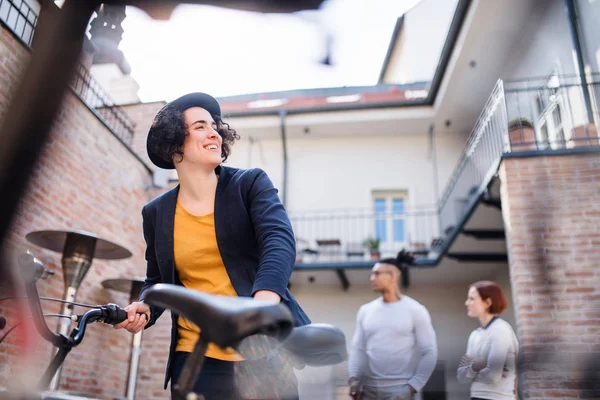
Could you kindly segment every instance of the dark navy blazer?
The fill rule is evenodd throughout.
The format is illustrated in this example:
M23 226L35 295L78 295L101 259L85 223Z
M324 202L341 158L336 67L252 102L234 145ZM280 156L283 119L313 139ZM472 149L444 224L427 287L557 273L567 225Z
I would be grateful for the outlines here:
M239 296L253 296L258 290L269 290L277 293L289 308L298 327L311 322L286 287L292 272L296 259L295 237L287 214L270 179L262 169L245 170L222 166L216 170L219 176L216 192L214 212L216 238L221 257L233 286ZM140 301L143 301L145 291L156 283L182 284L174 264L174 222L179 186L145 204L143 211L143 231L146 244L147 276L140 295ZM165 380L165 390L171 375L171 365L177 341L177 316L172 313L171 345ZM145 328L151 327L165 310L151 306L151 319Z

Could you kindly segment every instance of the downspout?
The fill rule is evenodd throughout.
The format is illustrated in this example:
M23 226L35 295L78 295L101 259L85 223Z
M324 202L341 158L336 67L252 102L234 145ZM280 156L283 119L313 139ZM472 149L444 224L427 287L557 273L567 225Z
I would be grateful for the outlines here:
M568 18L574 47L576 54L581 82L583 86L583 95L588 118L588 123L594 123L592 106L585 69L584 57L582 48L580 27L577 9L574 0L565 0L566 6L567 6Z
M282 184L283 190L282 200L283 206L287 208L288 181L288 168L287 145L287 141L285 127L286 110L280 110L279 112L281 128L281 135L283 150L283 180Z
M433 122L429 128L429 134L430 154L432 161L432 177L434 188L434 197L435 204L438 210L438 228L441 236L442 229L441 216L439 208L440 197L439 196L439 181L438 172L437 155L435 137L435 130Z
M429 128L430 153L432 161L432 169L433 167L432 175L434 187L434 191L435 201L437 204L439 201L439 183L438 172L437 157L435 137L435 131L434 124L431 124Z

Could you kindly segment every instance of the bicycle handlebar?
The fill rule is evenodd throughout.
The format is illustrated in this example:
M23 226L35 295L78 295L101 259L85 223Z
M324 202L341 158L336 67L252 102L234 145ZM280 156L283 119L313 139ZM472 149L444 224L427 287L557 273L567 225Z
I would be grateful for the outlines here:
M110 303L102 306L98 309L94 309L86 312L80 320L77 328L76 328L71 336L72 346L80 344L83 339L87 325L96 322L103 322L110 325L115 325L127 319L127 312L115 304Z
M42 262L28 253L24 253L18 257L18 261L22 268L22 275L25 282L25 287L35 327L43 338L59 348L71 348L77 345L82 341L87 325L94 322L103 322L107 324L114 325L123 321L127 318L127 312L115 304L110 303L91 310L85 313L79 321L78 325L69 337L52 332L46 323L42 309L39 295L36 284L37 280L41 277L45 269Z

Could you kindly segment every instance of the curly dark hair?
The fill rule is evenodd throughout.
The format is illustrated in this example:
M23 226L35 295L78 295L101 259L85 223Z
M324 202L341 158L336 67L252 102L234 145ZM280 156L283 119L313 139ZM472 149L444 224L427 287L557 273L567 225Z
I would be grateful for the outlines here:
M189 135L188 126L185 121L184 112L172 107L166 106L157 114L149 131L148 138L148 144L152 151L162 159L167 162L171 162L175 157L179 157L177 161L181 161L184 155L183 148L185 138ZM224 163L230 154L231 148L235 141L240 139L240 135L218 116L213 116L217 125L217 131L222 139L222 149L221 156Z
M415 261L414 255L410 252L404 249L403 249L397 254L396 258L387 258L379 260L378 263L389 264L393 265L402 270L406 265L414 265Z

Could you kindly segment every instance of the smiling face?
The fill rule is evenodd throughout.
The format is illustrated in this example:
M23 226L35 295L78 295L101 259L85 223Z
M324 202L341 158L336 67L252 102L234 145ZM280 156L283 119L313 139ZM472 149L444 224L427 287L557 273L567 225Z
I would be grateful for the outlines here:
M478 318L484 315L489 313L489 310L492 303L491 299L483 300L480 295L478 290L474 287L470 287L468 293L467 299L465 305L467 308L467 312L468 316L474 318Z
M184 158L179 162L175 161L175 164L189 164L204 165L210 168L215 168L222 163L222 139L217 130L217 123L208 111L199 107L193 107L186 110L184 113L185 122L189 133L186 137L184 142L183 149Z

